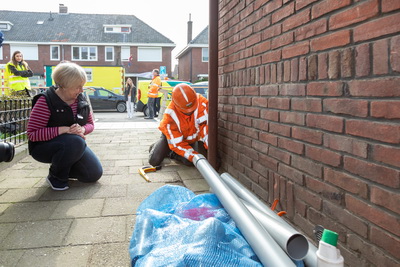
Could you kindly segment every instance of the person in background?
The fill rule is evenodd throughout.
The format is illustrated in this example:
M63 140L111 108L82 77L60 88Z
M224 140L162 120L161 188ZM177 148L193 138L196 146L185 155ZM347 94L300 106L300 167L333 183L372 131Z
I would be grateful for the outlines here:
M128 77L124 91L124 93L127 109L127 118L133 118L133 114L135 110L136 100L136 94L137 90L133 83L132 79Z
M29 67L27 62L23 58L23 54L19 51L15 51L12 56L11 60L6 64L6 68L5 77L7 82L6 86L10 87L11 94L16 96L19 95L23 96L25 95L31 97L31 92L30 94L31 89L30 82L28 77L33 77L33 72Z
M149 110L149 116L144 118L147 119L154 119L155 115L155 109L156 99L158 98L159 90L161 87L161 80L159 74L159 70L155 68L152 72L153 78L151 82L150 82L148 94L148 101L147 105Z
M69 178L76 178L82 182L95 182L102 176L103 170L100 161L87 145L85 140L87 135L94 130L94 124L93 119L88 102L82 93L83 87L87 80L86 74L83 68L74 63L67 62L58 64L53 70L52 77L56 85L49 88L43 93L38 95L33 98L32 109L27 129L29 154L36 160L43 163L51 163L49 173L46 179L53 190L63 191L69 188Z
M192 161L195 154L198 154L197 150L202 154L206 154L205 149L208 149L208 100L201 95L196 93L192 87L186 84L179 84L172 90L172 100L165 112L158 129L162 132L161 138L154 144L150 146L149 163L154 166L160 165L164 158L168 156L172 159L176 159L189 166L193 165ZM202 141L204 149L203 150L200 144Z

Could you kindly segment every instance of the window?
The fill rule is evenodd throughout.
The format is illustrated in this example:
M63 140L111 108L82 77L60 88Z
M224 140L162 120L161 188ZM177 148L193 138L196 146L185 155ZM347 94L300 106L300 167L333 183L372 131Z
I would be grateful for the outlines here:
M93 81L92 78L93 77L92 68L84 68L85 71L87 76L87 82L91 82Z
M51 52L50 50L51 57L50 55L50 60L58 60L56 61L60 60L60 47L58 46L50 46L50 48Z
M96 61L97 59L97 47L93 46L84 46L80 47L74 46L72 48L72 58L73 60L92 61Z
M131 55L130 51L130 47L121 47L121 57L122 61L129 61L130 55Z
M3 60L3 47L0 47L0 60Z
M208 62L209 60L209 53L208 48L202 48L202 62Z
M11 45L11 55L16 51L21 51L23 55L24 60L39 60L38 47L37 45Z
M129 33L130 32L130 28L128 27L121 27L121 32L125 33Z
M100 96L104 97L108 97L112 95L107 91L103 90L97 90L97 91L99 95Z
M130 33L132 25L103 25L105 34L106 33Z
M105 47L105 60L108 61L114 61L114 47Z
M0 30L3 31L7 31L11 30L11 29L13 25L10 21L0 21Z
M162 62L162 48L160 47L138 47L138 61L147 62Z

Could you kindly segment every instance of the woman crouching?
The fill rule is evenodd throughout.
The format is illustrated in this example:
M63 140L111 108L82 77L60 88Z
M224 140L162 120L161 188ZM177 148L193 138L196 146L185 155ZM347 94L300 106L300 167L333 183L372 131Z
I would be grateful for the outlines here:
M94 125L92 115L87 101L83 94L83 87L87 80L86 74L83 68L74 63L67 62L58 64L53 71L52 77L56 85L51 87L43 93L34 97L32 105L33 106L29 121L27 130L29 142L29 152L34 159L43 163L51 163L49 174L46 179L52 189L61 191L69 188L68 184L69 178L76 178L82 182L95 182L102 176L103 170L100 161L87 145L85 141L85 136L94 130Z

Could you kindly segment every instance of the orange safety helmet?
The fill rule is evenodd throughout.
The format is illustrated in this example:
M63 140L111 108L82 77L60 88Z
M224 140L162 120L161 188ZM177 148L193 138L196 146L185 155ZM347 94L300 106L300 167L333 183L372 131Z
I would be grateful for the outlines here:
M185 113L189 113L194 111L197 107L198 103L197 99L197 95L195 91L192 87L187 84L181 83L174 87L173 91L172 92L172 100L177 108L182 112Z

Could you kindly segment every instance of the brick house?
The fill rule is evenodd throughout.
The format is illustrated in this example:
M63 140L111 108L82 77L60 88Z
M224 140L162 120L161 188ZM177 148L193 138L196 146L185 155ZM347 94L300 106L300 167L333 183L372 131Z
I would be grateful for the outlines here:
M13 51L18 50L22 51L26 60L36 75L43 75L43 66L48 65L55 65L64 60L72 61L78 64L88 66L124 66L126 76L132 76L138 73L149 72L153 69L162 66L166 66L168 75L171 75L171 52L175 46L173 42L133 15L82 14L74 13L68 13L67 7L60 5L60 12L56 14L36 12L0 11L0 29L4 34L5 41L0 49L0 64L5 64L10 61Z
M208 77L208 25L203 31L187 44L187 45L182 51L178 53L176 57L179 63L178 66L178 76L180 80L184 80L192 82L203 79Z
M278 197L282 209L287 211L286 219L312 239L314 226L319 224L339 233L339 248L348 266L400 266L400 91L400 1L382 0L344 1L330 0L252 0L248 1L230 0L219 0L218 82L218 151L222 158L222 169L230 173L269 204Z

